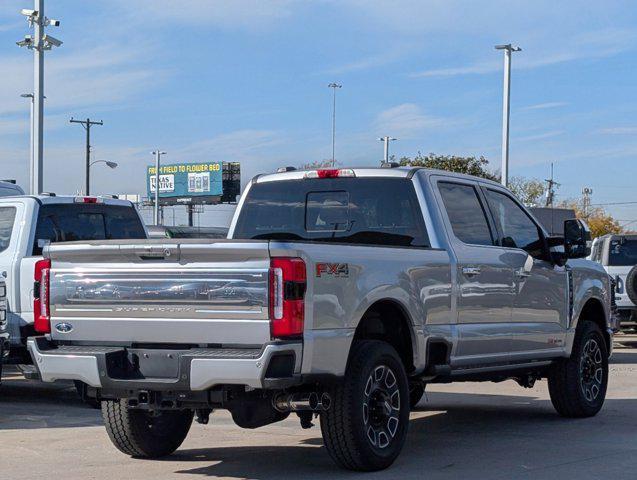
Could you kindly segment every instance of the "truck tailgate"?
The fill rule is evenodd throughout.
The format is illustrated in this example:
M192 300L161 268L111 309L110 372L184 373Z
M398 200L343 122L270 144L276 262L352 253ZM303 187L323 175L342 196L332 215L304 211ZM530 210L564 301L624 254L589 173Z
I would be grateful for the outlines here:
M271 339L268 315L268 292L269 258L268 241L214 240L149 240L78 242L50 245L44 254L51 259L50 294L51 335L53 339L82 342L189 344L247 345L259 346Z

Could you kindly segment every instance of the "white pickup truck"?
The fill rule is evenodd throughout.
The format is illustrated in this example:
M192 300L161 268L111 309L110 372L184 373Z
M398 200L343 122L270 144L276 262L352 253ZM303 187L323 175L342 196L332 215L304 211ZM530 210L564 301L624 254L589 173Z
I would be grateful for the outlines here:
M42 248L44 244L77 240L118 239L146 239L145 226L131 202L109 198L91 197L56 196L51 194L36 196L9 196L0 198L0 274L6 283L8 311L8 331L11 341L11 350L4 363L28 364L32 361L26 349L26 339L34 334L33 299L33 275L36 262L42 258Z
M506 188L484 179L416 168L292 170L254 178L241 197L226 240L172 239L73 242L50 245L36 266L36 307L41 335L29 339L29 348L43 381L70 379L85 382L89 396L101 401L104 422L113 444L124 453L136 457L159 457L172 453L186 437L194 415L205 424L214 409L228 409L237 425L253 429L297 414L306 429L318 414L326 450L338 465L353 470L377 470L389 466L400 452L407 437L410 407L421 398L425 384L440 382L516 380L524 388L546 377L553 406L565 417L592 417L603 407L608 381L608 360L612 346L612 290L609 276L599 264L582 259L590 252L590 235L582 221L566 221L564 238L551 237Z

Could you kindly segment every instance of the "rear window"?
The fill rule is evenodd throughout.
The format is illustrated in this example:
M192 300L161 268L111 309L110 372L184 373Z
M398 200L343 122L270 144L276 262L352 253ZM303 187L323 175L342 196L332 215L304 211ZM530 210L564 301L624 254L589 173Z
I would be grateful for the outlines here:
M41 255L42 249L38 240L46 240L52 243L70 241L116 239L141 239L146 238L143 226L135 210L131 207L96 204L56 204L40 206L33 249L33 255Z
M14 224L16 212L16 207L0 207L0 251L6 250L10 244L11 236Z
M335 179L308 179L300 181L281 181L258 183L252 186L244 202L234 233L233 238L249 239L305 240L343 243L425 247L430 246L422 215L412 182L408 179L394 178L339 178Z
M610 240L609 250L608 265L613 266L632 266L637 265L637 239L614 238Z

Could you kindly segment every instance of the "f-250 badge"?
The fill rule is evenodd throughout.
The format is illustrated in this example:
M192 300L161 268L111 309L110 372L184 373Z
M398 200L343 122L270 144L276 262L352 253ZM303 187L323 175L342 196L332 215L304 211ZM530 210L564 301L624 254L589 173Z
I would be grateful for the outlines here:
M347 263L316 263L316 277L321 277L326 275L330 275L336 277L349 277L349 267Z

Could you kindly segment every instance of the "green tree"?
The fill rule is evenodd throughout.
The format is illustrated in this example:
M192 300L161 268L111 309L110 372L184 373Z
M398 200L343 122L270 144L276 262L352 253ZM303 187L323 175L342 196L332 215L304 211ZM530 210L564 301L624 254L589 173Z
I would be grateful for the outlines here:
M509 188L526 206L538 206L541 202L541 200L546 191L546 186L541 180L535 179L530 179L523 177L517 176L509 179Z
M301 170L311 170L320 169L333 168L332 161L331 159L324 159L326 160L314 161L300 165L299 168ZM340 162L336 161L336 166L340 166Z
M399 160L400 166L420 166L433 169L438 169L471 175L497 181L499 177L487 169L488 164L488 160L482 156L478 157L471 156L466 157L451 155L439 155L432 153L423 156L419 151L415 158L403 157Z
M613 216L609 214L601 207L592 207L584 208L583 204L581 200L566 200L559 205L565 208L571 208L575 210L577 218L583 219L588 225L591 231L591 236L594 238L608 234L613 234L622 233L623 229L620 224Z

